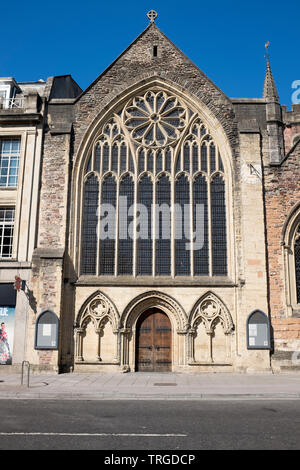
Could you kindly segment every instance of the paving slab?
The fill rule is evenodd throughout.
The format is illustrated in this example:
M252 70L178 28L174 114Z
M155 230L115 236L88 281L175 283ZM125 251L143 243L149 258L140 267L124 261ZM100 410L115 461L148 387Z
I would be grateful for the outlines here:
M290 374L286 373L282 374L216 374L142 373L97 373L43 374L31 374L29 388L25 379L21 386L21 374L5 374L0 372L0 399L57 399L106 400L129 399L143 399L147 400L156 399L177 400L194 399L230 399L237 398L241 399L262 398L289 398L300 399L300 373Z

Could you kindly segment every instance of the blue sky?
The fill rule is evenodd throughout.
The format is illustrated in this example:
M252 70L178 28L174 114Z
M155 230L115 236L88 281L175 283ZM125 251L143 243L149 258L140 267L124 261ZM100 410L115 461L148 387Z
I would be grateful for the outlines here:
M234 0L205 2L191 0L184 2L166 0L136 1L122 2L118 0L104 2L91 0L80 1L56 0L49 2L16 0L12 2L2 1L0 38L1 49L0 76L14 76L17 81L33 81L55 75L70 74L84 90L148 25L147 11L154 8L158 13L157 25L196 65L230 97L261 97L265 70L265 42L270 41L270 54L272 67L282 104L291 106L292 82L300 79L300 36L299 32L300 0L291 0L286 3L267 0L244 2Z

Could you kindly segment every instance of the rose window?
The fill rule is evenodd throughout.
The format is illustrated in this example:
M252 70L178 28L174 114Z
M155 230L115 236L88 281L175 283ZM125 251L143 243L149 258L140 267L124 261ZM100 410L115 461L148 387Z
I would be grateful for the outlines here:
M158 147L166 146L178 140L187 123L187 109L181 105L176 97L167 95L165 92L157 92L150 91L143 96L135 97L125 109L125 114L124 116L126 128L130 131L132 138L140 144L149 146Z

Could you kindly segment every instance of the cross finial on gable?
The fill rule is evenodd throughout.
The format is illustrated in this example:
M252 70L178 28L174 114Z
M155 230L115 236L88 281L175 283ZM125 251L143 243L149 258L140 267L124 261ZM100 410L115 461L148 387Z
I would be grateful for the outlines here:
M152 24L153 23L154 23L156 18L157 18L158 15L156 11L154 10L150 10L147 14L147 16Z

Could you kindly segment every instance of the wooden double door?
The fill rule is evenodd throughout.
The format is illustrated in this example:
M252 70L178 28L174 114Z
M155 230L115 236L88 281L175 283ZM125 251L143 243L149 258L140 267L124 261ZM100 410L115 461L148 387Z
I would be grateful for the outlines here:
M171 349L172 343L172 333L170 320L166 314L157 309L149 309L141 315L137 323L136 336L136 371L155 372L166 372L171 371L172 365L172 353Z

